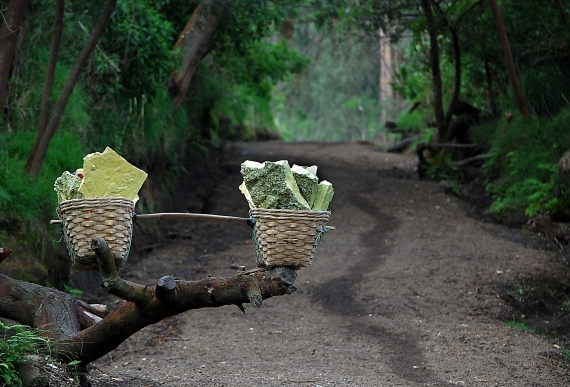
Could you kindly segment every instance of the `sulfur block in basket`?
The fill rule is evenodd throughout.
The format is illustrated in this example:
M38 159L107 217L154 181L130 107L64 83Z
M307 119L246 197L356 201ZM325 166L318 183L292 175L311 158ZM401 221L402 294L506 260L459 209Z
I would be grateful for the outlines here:
M318 184L317 189L317 193L312 209L316 211L326 211L331 201L334 194L333 185L329 182L324 180Z
M310 210L310 205L301 194L299 188L288 163L285 159L277 162L268 162L260 163L253 161L247 161L241 164L241 171L247 190L251 196L252 201L256 207L265 208L300 210Z
M61 176L57 178L54 184L54 189L57 194L59 204L60 203L67 200L76 199L82 198L84 196L79 192L79 188L82 182L81 178L76 175L74 175L67 171L65 171Z
M240 190L245 197L247 201L250 208L255 208L256 206L253 201L249 192L245 184L245 182L242 182L242 183L239 187Z
M95 152L84 157L84 178L79 190L86 198L117 197L122 197L131 200L136 203L138 199L138 193L147 176L147 173L138 168L136 168L110 148L108 146L103 153Z
M304 199L308 202L311 209L317 196L317 191L318 179L316 175L310 172L307 168L297 165L293 165L291 170L298 186L300 192Z

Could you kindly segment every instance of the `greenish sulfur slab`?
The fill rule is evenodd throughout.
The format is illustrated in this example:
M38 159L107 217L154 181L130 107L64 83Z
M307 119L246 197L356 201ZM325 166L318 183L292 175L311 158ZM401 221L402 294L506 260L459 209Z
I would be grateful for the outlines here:
M316 198L312 207L313 210L318 211L326 211L331 201L334 194L333 185L329 182L324 180L318 184L317 189L317 193Z
M76 175L74 175L67 171L65 171L61 176L57 178L54 184L54 189L57 194L59 204L60 203L67 200L76 199L82 198L84 196L79 192L79 188L83 180Z
M259 208L276 209L307 210L311 210L309 204L302 195L288 163L286 160L260 163L249 160L241 164L241 171L246 188L250 195L252 203Z
M318 180L317 176L312 173L307 169L301 166L297 165L293 165L291 170L295 179L300 192L304 199L308 202L311 209L317 196L317 190Z

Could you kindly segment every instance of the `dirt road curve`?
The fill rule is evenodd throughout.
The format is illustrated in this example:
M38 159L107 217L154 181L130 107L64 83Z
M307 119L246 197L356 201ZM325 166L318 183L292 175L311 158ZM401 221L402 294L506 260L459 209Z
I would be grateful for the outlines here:
M192 311L151 326L96 363L100 373L108 374L107 385L128 386L520 386L561 386L567 383L567 370L553 340L504 325L503 320L514 313L499 294L504 285L527 276L545 272L556 263L555 253L541 251L516 242L517 232L468 217L466 204L444 193L438 183L418 181L413 172L414 159L382 153L370 145L348 144L289 144L271 142L243 144L217 161L217 169L210 171L214 182L201 183L198 173L188 180L188 191L178 192L170 209L181 212L197 209L214 214L246 216L247 205L237 188L241 181L238 165L246 159L259 161L287 159L292 163L319 166L318 176L333 183L335 190L330 224L337 228L324 237L311 266L298 271L296 294L267 300L259 311L247 306L246 316L235 307ZM150 253L132 256L122 275L135 282L152 283L163 275L172 274L185 279L232 275L239 264L253 269L255 263L249 227L237 224L215 224L200 222L160 223L166 241L154 244L135 232L134 243Z

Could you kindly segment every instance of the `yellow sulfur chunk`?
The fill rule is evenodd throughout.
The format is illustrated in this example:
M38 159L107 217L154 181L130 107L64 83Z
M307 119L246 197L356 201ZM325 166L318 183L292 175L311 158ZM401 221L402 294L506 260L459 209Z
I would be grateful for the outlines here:
M87 198L110 197L121 197L129 199L135 202L138 200L138 192L146 179L147 173L133 166L109 147L107 147L103 153L95 152L84 157L84 176L79 191Z
M248 203L250 208L256 208L256 207L247 188L244 181L242 183L239 187L240 190L245 197Z

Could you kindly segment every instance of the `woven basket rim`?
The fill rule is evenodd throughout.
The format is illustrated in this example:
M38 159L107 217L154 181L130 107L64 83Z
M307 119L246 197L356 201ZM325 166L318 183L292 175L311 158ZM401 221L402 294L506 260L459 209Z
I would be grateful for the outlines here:
M126 198L120 197L104 197L100 198L88 198L72 199L64 201L59 204L56 209L58 216L61 220L62 212L81 208L98 206L103 207L106 205L121 206L126 206L134 210L135 203L131 200Z
M101 197L97 198L85 198L71 199L63 201L58 205L60 206L66 204L70 204L82 202L90 202L111 201L124 201L129 202L134 204L135 203L131 200L127 198L121 197Z
M325 215L330 215L331 213L330 211L310 210L302 210L280 209L276 209L256 208L251 208L249 213L256 212L264 212L274 214L297 214L318 215L320 214Z

